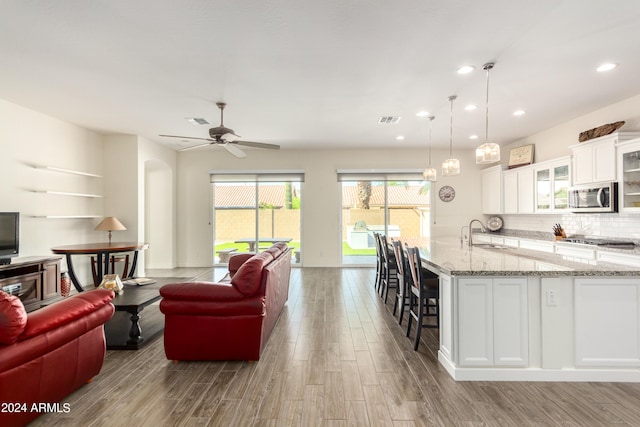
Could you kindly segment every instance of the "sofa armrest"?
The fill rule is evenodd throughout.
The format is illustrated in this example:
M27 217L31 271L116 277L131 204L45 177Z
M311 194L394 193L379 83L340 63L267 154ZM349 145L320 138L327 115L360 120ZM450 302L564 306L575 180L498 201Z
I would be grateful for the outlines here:
M186 282L182 283L176 283L164 285L160 289L160 293L163 299L183 301L209 301L218 302L237 301L246 298L232 284L228 283L200 282Z
M104 289L97 289L77 294L71 297L55 303L31 313L28 315L27 322L25 329L19 338L20 341L39 335L82 318L106 305L110 304L114 296L113 291Z
M228 267L229 273L231 278L245 262L256 254L254 253L238 253L232 255L229 260Z

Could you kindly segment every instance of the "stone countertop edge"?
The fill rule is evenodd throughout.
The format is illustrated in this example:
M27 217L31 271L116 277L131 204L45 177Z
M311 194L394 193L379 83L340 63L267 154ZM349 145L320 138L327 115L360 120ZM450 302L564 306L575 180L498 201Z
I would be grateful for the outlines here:
M517 248L498 249L475 246L471 249L467 246L461 246L458 239L432 241L429 247L419 247L424 267L452 276L512 276L565 277L569 276L582 277L629 277L640 276L640 265L635 267L599 261L582 262L572 261L568 257L553 253L549 253Z

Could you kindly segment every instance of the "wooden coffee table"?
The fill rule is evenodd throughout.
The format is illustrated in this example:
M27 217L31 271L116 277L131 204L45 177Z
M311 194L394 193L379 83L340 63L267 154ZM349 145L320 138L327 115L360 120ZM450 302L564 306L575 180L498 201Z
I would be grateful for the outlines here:
M123 292L116 295L112 302L115 308L114 316L105 324L105 331L107 350L137 350L164 330L164 316L160 313L158 305L151 305L160 300L159 290L164 284L189 281L193 278L174 278L154 278L156 283L140 286L125 285ZM144 319L140 313L146 308Z

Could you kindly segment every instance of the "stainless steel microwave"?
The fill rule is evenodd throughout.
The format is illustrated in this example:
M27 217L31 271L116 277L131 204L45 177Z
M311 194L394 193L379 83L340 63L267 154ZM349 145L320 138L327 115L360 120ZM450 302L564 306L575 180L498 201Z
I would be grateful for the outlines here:
M568 197L570 210L577 213L584 212L618 212L618 189L617 182L607 182L601 183L586 184L569 188Z

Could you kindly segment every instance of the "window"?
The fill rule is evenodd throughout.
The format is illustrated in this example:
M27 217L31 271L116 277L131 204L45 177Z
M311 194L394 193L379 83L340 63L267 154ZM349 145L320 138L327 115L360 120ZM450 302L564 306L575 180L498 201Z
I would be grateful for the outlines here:
M214 252L214 264L225 264L234 252L258 251L270 246L275 241L285 241L293 250L293 264L300 263L301 255L301 240L300 236L302 184L305 175L300 171L210 171L213 199L212 205Z
M423 181L422 171L374 171L338 170L338 180L342 183L341 230L342 265L375 265L376 255L373 233L377 232L385 235L389 238L400 238L413 244L426 243L430 235L430 183Z

